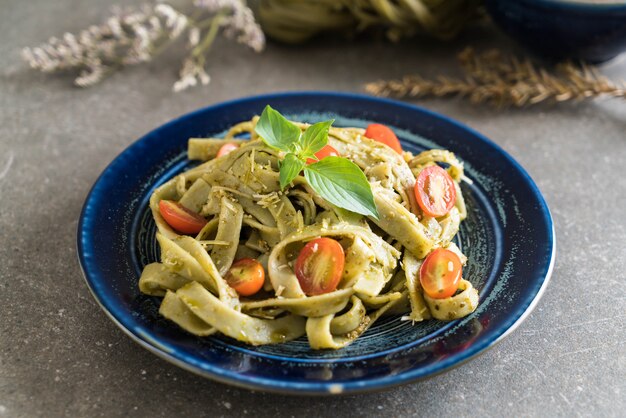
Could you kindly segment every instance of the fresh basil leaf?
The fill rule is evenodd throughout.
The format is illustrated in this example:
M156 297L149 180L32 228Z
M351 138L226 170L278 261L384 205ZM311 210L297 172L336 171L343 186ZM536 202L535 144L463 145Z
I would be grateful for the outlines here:
M301 139L301 149L302 154L313 154L322 149L328 142L328 131L334 120L325 121L316 123L308 127L305 131Z
M313 164L304 167L304 174L307 181L316 193L329 202L339 207L364 215L378 219L379 215L375 205L371 188L364 174L358 166L346 158L329 156Z
M292 182L295 177L301 172L305 165L305 162L301 160L293 153L289 153L284 158L280 167L280 171L279 175L280 185L281 189L283 189Z
M274 148L287 152L294 151L296 145L299 141L301 134L301 129L289 121L277 111L267 105L263 111L256 125L255 131L263 140L266 144Z

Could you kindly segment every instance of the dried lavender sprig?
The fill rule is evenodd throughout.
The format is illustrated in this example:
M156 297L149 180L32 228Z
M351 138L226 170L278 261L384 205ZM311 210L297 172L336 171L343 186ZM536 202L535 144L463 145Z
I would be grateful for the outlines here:
M258 53L263 50L265 45L265 36L261 28L256 21L252 11L245 3L240 0L195 0L194 4L198 7L212 13L226 12L226 16L221 21L225 36L249 47Z
M221 28L225 36L249 47L257 52L261 52L265 45L265 37L260 27L255 21L253 13L242 0L196 0L194 3L195 7L214 16L211 21L207 21L208 29L202 39L197 35L190 32L189 43L192 48L190 56L185 61L180 71L180 79L172 86L175 92L181 91L198 84L209 84L210 78L205 69L205 55L211 47L218 32Z
M187 19L183 14L164 4L160 4L153 7L143 7L137 10L115 8L113 16L100 26L92 26L82 31L76 36L67 32L62 39L52 38L47 43L35 48L24 48L22 55L32 68L47 72L77 69L81 73L75 80L76 85L84 87L98 83L115 68L124 65L133 65L149 61L157 44L164 39L174 39L180 36L187 25Z
M178 92L197 85L199 83L206 86L210 81L210 77L205 71L203 63L191 57L185 60L180 71L180 78L173 86L173 91Z
M184 62L179 74L180 78L173 86L173 91L178 92L198 84L207 85L210 81L210 76L207 74L204 66L205 62L205 53L212 44L219 30L221 16L219 13L213 19L206 34L202 40L200 38L200 30L195 31L190 31L189 38L189 44L192 49L189 57Z
M190 56L186 58L180 72L180 79L174 84L174 90L179 91L191 86L208 83L210 79L204 67L206 53L209 49L220 28L227 37L233 38L258 52L263 49L265 42L264 36L251 11L242 0L207 0L196 6L196 10L202 19L193 19L165 3L143 6L137 9L129 9L115 8L112 16L99 26L92 26L76 35L66 33L61 39L52 38L46 43L34 48L25 48L22 52L23 59L33 68L45 72L52 72L73 70L79 73L74 82L77 86L85 87L98 83L105 77L123 66L134 65L152 60L186 32Z

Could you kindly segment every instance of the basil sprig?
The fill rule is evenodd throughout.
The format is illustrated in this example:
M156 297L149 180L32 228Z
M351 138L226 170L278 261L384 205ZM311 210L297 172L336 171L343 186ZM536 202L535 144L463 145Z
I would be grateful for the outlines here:
M280 185L282 189L289 185L300 172L304 170L304 175L308 183L317 194L329 202L341 208L378 219L378 214L370 185L361 169L351 161L345 158L332 156L327 157L312 164L306 164L307 159L318 160L315 153L321 150L328 142L328 131L334 120L323 121L310 126L303 132L291 122L267 104L256 126L255 131L267 145L286 153L280 164Z

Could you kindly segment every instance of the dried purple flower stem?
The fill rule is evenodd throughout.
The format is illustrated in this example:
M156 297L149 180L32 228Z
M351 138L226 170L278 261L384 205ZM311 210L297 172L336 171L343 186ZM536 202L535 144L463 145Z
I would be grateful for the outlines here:
M248 46L259 53L265 45L265 38L251 11L242 0L197 0L189 13L183 13L164 3L144 6L138 9L115 9L114 14L99 26L92 26L76 35L66 33L62 39L52 38L46 43L34 48L25 48L22 52L23 59L34 69L44 72L73 71L79 73L73 82L78 86L85 87L96 84L112 73L123 67L151 61L186 33L190 55L184 60L180 73L180 78L173 87L176 92L198 84L208 84L210 79L205 69L206 55L220 31L226 36Z

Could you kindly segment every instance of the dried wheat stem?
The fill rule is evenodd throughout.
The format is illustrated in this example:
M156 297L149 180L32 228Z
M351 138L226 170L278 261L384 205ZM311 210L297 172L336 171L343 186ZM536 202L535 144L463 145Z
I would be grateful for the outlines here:
M626 98L626 83L612 81L600 74L596 68L585 64L563 63L550 70L539 66L528 59L521 60L514 56L508 56L496 50L487 51L477 55L472 48L467 48L458 55L459 64L465 73L465 78L459 79L440 76L433 80L429 80L417 75L406 76L399 80L379 81L367 84L365 88L370 93L378 96L409 97L415 98L432 96L437 97L455 96L466 97L473 103L488 103L498 106L516 106L521 107L548 101L556 102L575 101L598 97L615 97Z

